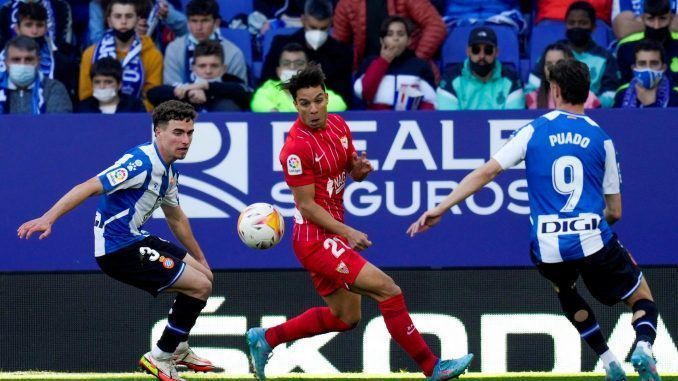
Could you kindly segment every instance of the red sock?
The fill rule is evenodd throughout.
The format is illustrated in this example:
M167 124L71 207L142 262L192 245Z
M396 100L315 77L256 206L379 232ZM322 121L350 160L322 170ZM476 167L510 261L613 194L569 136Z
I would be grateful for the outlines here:
M403 295L399 294L384 301L379 304L386 326L392 337L408 354L412 359L416 361L426 376L431 375L438 359L432 352L414 325L410 317L406 307Z
M277 326L268 329L265 334L266 340L272 349L279 344L288 342L329 332L345 331L353 328L342 321L331 313L329 307L316 307L310 309L299 315Z

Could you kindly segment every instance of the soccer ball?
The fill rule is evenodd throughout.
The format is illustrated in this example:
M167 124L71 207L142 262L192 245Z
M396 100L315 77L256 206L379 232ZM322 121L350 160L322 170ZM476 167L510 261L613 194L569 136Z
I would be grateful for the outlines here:
M248 246L255 249L267 249L276 245L281 239L284 234L284 219L278 210L274 206L267 203L255 203L246 207L241 213L238 219L237 228L240 239Z

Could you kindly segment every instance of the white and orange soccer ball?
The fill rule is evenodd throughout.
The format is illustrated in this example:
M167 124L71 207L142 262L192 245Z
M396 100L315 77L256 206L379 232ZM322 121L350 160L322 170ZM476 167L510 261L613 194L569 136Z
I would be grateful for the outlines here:
M248 246L255 249L267 249L272 247L279 243L284 234L284 219L276 207L267 203L255 203L246 207L241 213L238 219L237 228L240 239Z

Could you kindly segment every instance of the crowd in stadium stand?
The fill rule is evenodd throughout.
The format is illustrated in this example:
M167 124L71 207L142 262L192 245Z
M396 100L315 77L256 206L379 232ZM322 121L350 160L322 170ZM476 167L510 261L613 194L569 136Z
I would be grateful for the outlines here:
M573 58L588 64L592 81L586 108L674 107L678 105L678 31L677 2L669 0L521 0L25 0L9 0L0 5L0 106L3 114L147 112L168 98L190 102L201 112L224 111L295 112L292 97L279 86L312 61L320 63L326 75L330 111L359 110L458 110L545 109L554 108L549 89L549 70L559 60Z

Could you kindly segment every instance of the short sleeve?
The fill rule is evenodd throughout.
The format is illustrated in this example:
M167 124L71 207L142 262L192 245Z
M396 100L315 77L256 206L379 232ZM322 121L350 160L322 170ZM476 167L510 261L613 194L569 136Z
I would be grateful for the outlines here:
M526 153L528 144L532 136L534 129L532 125L527 125L514 132L510 140L498 151L494 154L493 158L498 161L501 166L504 170L514 166L524 160Z
M100 180L103 186L105 193L109 194L121 189L137 188L144 183L150 166L146 159L132 153L128 153L124 155L111 166L98 174L97 176Z
M173 207L179 206L178 191L178 180L179 176L177 172L173 172L173 176L170 180L169 186L164 198L163 197L162 205Z
M313 184L315 179L313 168L313 163L311 151L311 147L303 143L294 143L282 152L280 159L285 176L286 183L290 186L301 186Z
M616 194L620 193L621 183L621 179L618 160L617 159L617 154L613 144L612 140L604 140L605 158L605 169L603 181L603 194Z

